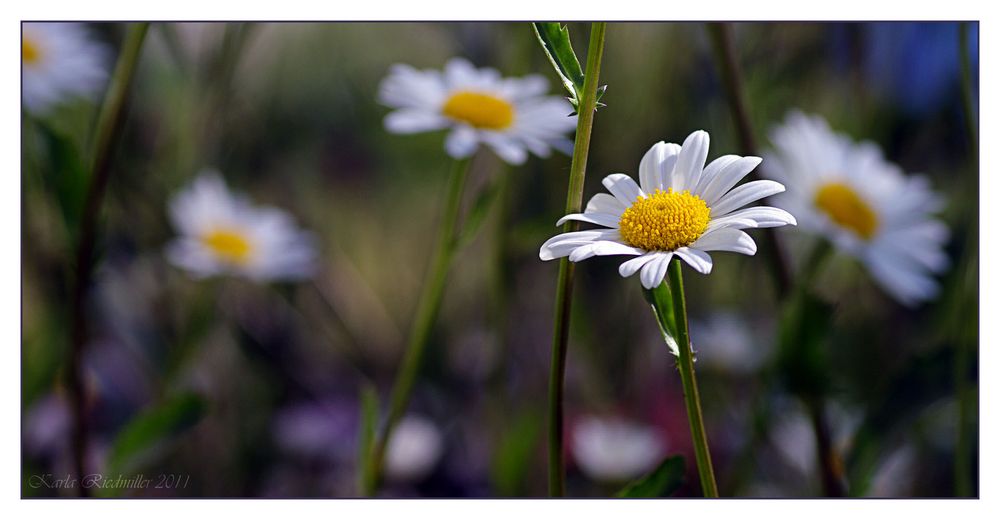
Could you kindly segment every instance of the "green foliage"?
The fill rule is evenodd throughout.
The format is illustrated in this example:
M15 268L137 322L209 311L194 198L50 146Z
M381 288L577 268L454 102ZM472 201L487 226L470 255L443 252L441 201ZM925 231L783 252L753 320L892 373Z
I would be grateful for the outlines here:
M492 482L497 494L501 496L519 496L523 494L527 483L525 479L534 457L544 422L539 413L530 412L522 415L511 422L508 429L502 433L492 464Z
M644 290L643 293L645 298L652 308L657 317L657 322L664 340L671 352L676 356L679 350L678 334L673 300L671 290L667 283L663 283L653 290Z
M468 212L461 228L457 233L453 247L457 250L463 247L472 241L498 197L502 190L500 189L501 181L496 179L491 185L479 193Z
M825 302L809 291L801 291L788 302L779 325L778 338L778 362L785 377L785 382L792 393L804 397L819 396L824 394L829 383L827 373L828 357L825 351L826 342L832 327L835 307Z
M571 43L568 28L557 22L533 22L532 26L539 42L565 87L570 94L569 100L575 109L579 110L579 103L582 95L585 75L576 56ZM596 98L599 102L608 86L598 86ZM598 106L606 106L603 104L598 102Z
M654 498L670 496L684 484L684 478L685 466L683 456L676 455L664 459L659 466L645 476L633 481L615 495L620 498Z
M366 490L370 484L371 475L369 464L369 459L374 442L375 435L379 412L379 400L377 392L374 386L366 382L361 386L360 401L361 418L358 439L358 464L361 489Z
M160 404L142 412L123 428L113 443L107 463L108 474L127 473L147 464L159 454L167 443L197 424L206 413L207 405L203 398L193 393L184 393L169 398Z

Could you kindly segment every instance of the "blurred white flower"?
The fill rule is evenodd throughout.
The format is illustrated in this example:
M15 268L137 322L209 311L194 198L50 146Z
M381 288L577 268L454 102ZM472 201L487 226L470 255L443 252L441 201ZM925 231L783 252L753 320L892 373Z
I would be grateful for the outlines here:
M877 283L901 303L911 306L937 296L939 287L932 274L944 271L950 262L942 249L949 236L948 227L931 216L942 208L944 201L931 190L926 177L904 175L901 169L885 160L880 149L871 142L854 143L848 136L833 132L823 118L793 112L788 115L784 124L772 130L771 139L777 149L767 156L768 172L787 187L787 192L776 199L776 203L795 214L805 228L823 236L841 250L861 261Z
M443 437L436 425L428 419L418 415L410 415L399 421L392 434L387 447L385 462L385 473L388 478L398 481L418 481L429 475L439 461L443 452Z
M665 446L653 428L637 423L615 418L586 417L576 422L572 437L572 449L574 458L583 472L591 478L599 481L616 483L626 481L646 473L659 463L665 451Z
M783 210L769 207L738 208L785 190L782 185L773 181L753 181L731 189L761 162L760 158L725 155L705 166L709 145L709 134L703 131L695 131L681 144L658 142L646 153L639 165L639 185L627 175L620 173L608 175L602 182L611 194L597 194L588 203L584 213L567 215L557 222L557 227L570 219L590 223L610 229L569 232L555 236L542 245L539 255L543 261L568 256L570 261L577 262L594 256L615 255L631 255L637 257L620 264L619 273L625 278L641 271L640 278L643 288L656 288L664 280L670 261L675 255L703 274L708 274L714 265L707 251L728 251L751 255L756 253L756 243L741 229L773 227L796 223L795 217Z
M551 147L570 154L573 144L564 136L577 126L572 106L563 98L543 95L548 91L548 82L538 74L518 78L502 78L497 70L489 68L477 69L465 59L453 58L445 66L443 73L435 70L418 70L406 64L395 64L379 87L379 101L385 105L396 109L385 118L385 126L390 132L406 134L451 128L445 144L447 152L454 158L470 157L481 143L490 146L505 162L521 165L526 159L529 151L540 157L547 157Z
M74 96L90 97L99 92L106 82L108 74L107 67L109 52L105 46L92 40L82 23L22 23L22 101L28 112L43 113L54 105Z
M167 247L167 257L173 263L199 278L223 274L235 274L257 281L281 279L300 279L311 275L315 257L313 239L308 232L300 231L287 213L278 209L252 206L246 197L231 195L218 173L209 171L203 173L187 188L173 198L170 204L170 217L180 236Z

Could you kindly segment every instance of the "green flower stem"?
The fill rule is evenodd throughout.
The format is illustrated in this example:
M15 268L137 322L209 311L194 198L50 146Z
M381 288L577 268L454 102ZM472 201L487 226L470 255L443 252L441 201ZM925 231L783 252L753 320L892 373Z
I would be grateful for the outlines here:
M568 340L574 266L566 257L560 261L556 292L554 328L549 386L548 473L550 496L565 496L563 435L563 388ZM566 203L565 214L577 213L581 210L586 167L597 97L598 82L605 38L606 23L598 22L592 24L585 72L584 87L581 95ZM579 228L576 221L565 224L562 232L571 232Z
M680 259L674 259L668 269L669 287L663 283L652 291L657 294L653 297L655 313L663 330L671 330L669 319L669 310L659 304L669 297L663 292L669 292L672 304L676 329L679 354L678 369L681 377L686 407L701 487L705 497L715 498L719 496L704 424L694 367L694 357L691 346L688 324L682 274L682 265Z
M421 367L424 354L442 299L447 275L455 251L456 229L463 189L472 159L462 159L454 162L449 175L445 205L438 234L438 241L418 303L405 354L392 388L388 416L371 453L365 479L364 491L368 496L374 493L379 483L385 452L394 427L406 410L416 378Z
M955 379L958 404L958 420L956 436L954 468L955 495L961 497L974 496L971 463L973 455L971 448L973 435L975 431L974 416L978 401L974 385L969 382L969 373L976 346L976 339L971 339L960 329L967 323L961 316L975 316L975 309L966 304L964 299L955 307L966 310L958 313L959 318L953 321L956 341ZM969 22L960 24L959 43L963 112L970 149L971 162L974 170L978 172L979 158L977 122L973 99L973 88L969 50ZM976 271L978 262L977 248L978 234L978 205L974 193L967 199L974 201L969 206L967 244L957 279L970 279L970 274ZM968 285L956 281L955 286Z
M752 123L747 107L741 72L736 57L732 40L731 27L729 23L711 23L707 26L714 51L714 55L721 77L726 94L732 118L737 128L743 155L759 156ZM790 270L784 249L773 228L762 230L762 244L768 258L778 297L782 299L788 295L792 286ZM760 179L761 167L757 167L757 173L750 174ZM767 199L763 199L762 204L767 204Z
M69 353L67 374L73 421L73 467L81 479L86 473L85 454L88 441L88 426L86 418L86 400L82 369L83 352L89 335L87 324L86 298L91 282L95 261L98 221L109 178L111 152L121 132L123 111L129 92L142 46L149 24L137 23L129 27L96 122L92 138L89 175L89 185L81 219L79 240L76 246L74 281L70 303L72 311L71 347ZM80 496L87 496L90 492L83 486L76 486Z

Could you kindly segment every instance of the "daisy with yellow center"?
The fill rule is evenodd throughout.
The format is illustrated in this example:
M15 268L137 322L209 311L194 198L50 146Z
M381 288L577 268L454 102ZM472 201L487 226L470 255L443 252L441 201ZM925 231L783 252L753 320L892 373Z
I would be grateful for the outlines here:
M878 147L870 142L856 143L843 134L835 133L822 118L793 111L786 119L785 123L772 131L771 138L775 148L767 157L769 174L786 185L788 191L776 198L776 203L798 216L803 228L828 240L838 249L860 260L878 284L902 304L911 305L934 298L940 289L931 274L945 270L949 262L942 249L949 236L947 227L932 215L944 205L942 201L930 188L926 177L905 175L899 167L886 161Z
M487 145L505 161L512 164L522 164L530 152L541 157L548 157L551 147L570 154L573 144L564 136L577 126L571 105L561 97L544 95L548 89L548 82L538 74L518 78L502 78L496 70L488 68L477 69L464 59L454 58L447 63L443 72L432 70L418 70L408 65L395 64L380 86L379 102L396 109L385 118L386 128L391 132L405 134L450 129L446 142L446 151L454 158L470 157L482 143Z
M695 131L681 144L658 142L646 153L639 165L639 184L625 174L611 174L602 182L611 194L597 194L588 202L584 213L567 215L558 221L557 225L573 220L595 224L609 229L570 232L555 236L542 245L539 255L543 261L567 256L574 262L601 255L629 255L637 257L622 263L618 271L624 278L639 272L642 285L649 290L660 285L674 256L683 260L700 273L708 274L713 266L709 251L728 251L751 255L756 253L756 243L741 229L773 227L796 223L795 217L783 210L770 207L738 208L785 190L782 185L773 181L754 181L733 187L761 162L761 158L730 155L722 156L705 166L709 145L709 135L703 131Z
M167 255L171 262L199 278L224 274L244 276L257 281L304 278L311 274L315 255L313 240L309 233L298 230L289 215L279 209L254 207L244 198L232 195L216 172L204 172L187 188L173 198L170 205L170 217L180 236L168 246Z
M22 101L26 109L35 113L42 113L54 106L71 98L78 97L90 98L97 94L105 84L108 74L109 52L105 46L92 40L82 23L22 23Z

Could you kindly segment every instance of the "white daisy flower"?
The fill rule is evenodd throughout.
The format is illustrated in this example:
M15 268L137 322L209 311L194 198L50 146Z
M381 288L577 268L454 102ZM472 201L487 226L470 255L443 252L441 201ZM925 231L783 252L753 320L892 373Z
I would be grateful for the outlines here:
M172 222L180 236L167 247L167 257L172 263L199 278L223 274L235 274L259 281L282 279L300 279L312 275L315 250L311 234L298 230L289 214L279 209L252 206L246 198L231 194L217 172L202 172L191 185L172 199L169 209Z
M428 419L417 415L410 415L401 420L394 431L387 447L385 465L386 476L392 480L413 482L421 480L430 474L442 456L444 449L443 436L435 424Z
M948 227L931 216L943 207L943 200L932 191L926 177L905 175L899 167L885 160L879 148L871 142L854 143L848 136L833 132L822 118L794 112L787 116L785 123L772 131L771 139L777 149L767 156L769 174L786 185L789 191L777 199L779 204L799 217L804 228L823 236L838 248L861 261L878 284L901 303L911 305L934 298L940 290L931 273L944 271L949 262L942 249L949 236Z
M761 162L760 158L725 155L705 166L709 145L709 135L701 130L689 135L682 145L659 142L646 153L639 165L639 185L626 174L616 173L606 177L602 183L612 194L596 194L588 203L583 214L568 214L557 222L557 227L570 219L595 224L611 229L569 232L555 236L542 245L539 255L543 261L568 256L570 261L577 262L594 256L613 255L637 256L621 264L619 271L624 278L639 272L642 286L650 290L662 283L671 259L675 256L685 261L700 273L708 274L713 266L709 251L729 251L750 255L756 253L756 243L741 229L774 227L797 223L795 218L784 210L768 207L738 208L785 190L781 184L768 180L753 181L731 189Z
M489 68L477 69L463 58L452 58L441 73L435 70L418 70L408 65L395 64L380 85L379 99L382 104L398 109L386 116L385 125L390 132L406 134L450 128L445 144L448 154L456 158L470 157L481 143L486 144L505 161L511 164L521 164L526 160L529 151L540 157L547 157L551 147L570 154L573 145L564 135L576 128L576 116L569 116L574 110L564 98L544 95L548 89L548 83L541 75L529 75L522 78L502 78L496 70Z
M586 417L575 425L572 438L572 450L574 458L582 471L591 478L599 481L619 483L639 476L649 471L659 463L666 449L660 437L653 428L637 423L615 418Z
M68 98L76 96L91 97L102 89L108 77L107 65L109 53L105 46L92 40L81 23L22 23L22 102L29 111L39 113Z

